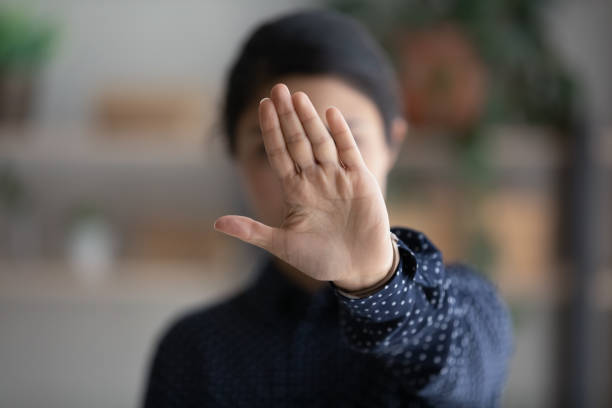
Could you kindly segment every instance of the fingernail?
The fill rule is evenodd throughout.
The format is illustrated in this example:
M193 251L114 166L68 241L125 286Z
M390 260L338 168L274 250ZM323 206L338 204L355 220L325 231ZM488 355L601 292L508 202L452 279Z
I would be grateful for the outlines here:
M261 99L259 103L261 104L264 100L268 99L269 98L265 97Z

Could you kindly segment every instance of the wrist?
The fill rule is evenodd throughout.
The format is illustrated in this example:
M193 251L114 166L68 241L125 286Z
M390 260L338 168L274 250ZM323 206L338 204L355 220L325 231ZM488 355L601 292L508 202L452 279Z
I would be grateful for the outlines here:
M399 264L399 249L397 243L397 236L391 232L390 235L390 242L391 246L390 250L390 261L386 263L382 270L382 273L378 274L377 277L372 280L364 282L363 279L361 282L353 283L341 281L334 281L333 284L343 294L352 297L361 297L366 296L377 291L392 278Z

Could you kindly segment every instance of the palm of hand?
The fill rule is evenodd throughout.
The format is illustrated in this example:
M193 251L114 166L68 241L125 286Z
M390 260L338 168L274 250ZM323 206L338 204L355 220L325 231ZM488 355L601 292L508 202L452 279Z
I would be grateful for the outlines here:
M283 222L279 228L273 228L246 217L229 215L219 218L215 224L216 229L266 250L315 279L333 281L340 286L349 289L366 287L379 280L392 263L392 248L389 242L389 220L383 196L375 178L365 165L348 126L339 110L332 107L325 112L330 131L328 131L307 96L302 91L291 95L286 86L278 83L271 91L271 99L265 98L260 102L259 119L268 160L279 178L284 196L285 210Z

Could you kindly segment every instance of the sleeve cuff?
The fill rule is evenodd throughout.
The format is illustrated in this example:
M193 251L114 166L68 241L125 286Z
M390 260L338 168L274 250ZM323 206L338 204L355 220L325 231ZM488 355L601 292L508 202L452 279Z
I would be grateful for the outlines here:
M356 291L347 291L340 288L332 282L329 282L333 288L342 295L351 299L361 299L378 292L381 288L383 286L391 280L399 267L400 259L399 247L398 243L399 239L393 232L390 232L391 243L393 248L393 260L392 267L383 279L371 287Z
M329 282L339 300L348 310L353 317L382 322L402 317L411 310L417 295L417 287L424 287L437 288L442 284L444 273L440 253L434 245L420 232L405 228L396 228L392 231L398 236L399 262L397 268L388 281L375 292L364 297L356 298L345 295L333 282Z

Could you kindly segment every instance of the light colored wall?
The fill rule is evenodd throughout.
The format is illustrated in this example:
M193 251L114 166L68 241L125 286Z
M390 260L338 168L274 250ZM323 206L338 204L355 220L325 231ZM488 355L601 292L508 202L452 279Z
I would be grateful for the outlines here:
M308 7L314 2L310 0L243 0L227 1L201 0L129 0L125 1L71 0L12 0L27 5L38 13L52 17L61 23L63 32L56 55L47 68L43 79L38 117L45 122L81 120L91 116L91 101L100 89L117 81L132 81L136 79L144 81L168 81L201 83L216 96L222 84L225 70L237 50L237 46L252 28L263 18L299 7Z

